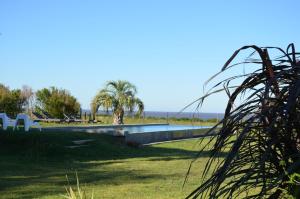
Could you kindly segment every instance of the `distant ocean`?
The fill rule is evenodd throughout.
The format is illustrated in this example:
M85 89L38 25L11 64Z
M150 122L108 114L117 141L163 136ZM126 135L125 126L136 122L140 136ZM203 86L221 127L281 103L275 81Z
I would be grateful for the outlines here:
M188 112L180 112L182 113L174 112L169 112L151 111L145 111L145 117L162 117L185 118L192 118L209 119L214 119L212 118L222 119L224 115L225 114L219 113L206 113Z
M144 117L153 117L162 118L160 117L169 118L193 118L206 119L204 120L211 119L215 119L213 118L221 119L225 116L224 115L223 113L211 113L185 112L180 113L178 112L172 112L154 111L145 111L144 113ZM90 110L82 110L83 115L85 111L86 113L90 114ZM108 113L103 111L98 111L98 114L106 114ZM113 113L109 112L108 114L110 115Z

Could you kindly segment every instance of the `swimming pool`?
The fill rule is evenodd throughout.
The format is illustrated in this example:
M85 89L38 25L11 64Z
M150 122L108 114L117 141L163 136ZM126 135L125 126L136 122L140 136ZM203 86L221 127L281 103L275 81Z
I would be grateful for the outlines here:
M208 126L203 126L181 125L157 124L139 124L135 125L110 125L102 126L104 125L94 126L85 126L63 127L56 127L44 128L43 131L51 131L55 132L59 131L66 132L76 132L97 133L101 133L108 134L114 136L123 137L126 143L130 143L143 144L147 144L157 142L172 140L192 138L204 136L207 131L212 127Z
M141 126L133 126L121 128L119 129L132 134L135 133L143 133L156 132L168 131L172 131L191 130L204 129L211 128L208 126L200 126L182 125L173 125L164 124L160 125L153 125Z
M151 126L140 126L126 127L122 129L122 131L118 132L122 134L120 135L125 137L125 141L126 143L135 144L146 144L165 141L176 140L181 139L194 138L204 136L206 135L206 132L212 127L206 126L199 126L177 125L153 125Z

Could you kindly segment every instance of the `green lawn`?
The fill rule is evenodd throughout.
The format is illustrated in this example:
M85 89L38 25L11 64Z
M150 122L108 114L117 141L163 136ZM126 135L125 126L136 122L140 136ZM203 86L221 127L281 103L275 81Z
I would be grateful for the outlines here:
M152 118L148 117L144 118L128 117L124 117L124 123L127 124L139 124L160 123L166 123L180 125L186 125L207 126L212 126L216 124L216 122L214 121L195 121L192 119L168 118L170 119L162 118ZM101 116L97 116L98 123L52 123L40 122L40 123L43 127L54 126L67 126L88 125L111 125L113 121L112 116L107 116L103 115Z
M87 193L94 193L95 198L128 198L132 199L149 198L182 198L192 191L200 182L200 177L209 152L204 152L193 168L187 185L182 189L182 185L191 160L193 159L200 147L197 140L193 140L167 143L138 148L129 147L124 145L121 139L105 135L80 133L28 133L12 132L6 133L0 132L0 198L62 198L61 194L65 194L64 186L68 184L65 176L68 175L71 184L75 186L75 172L77 171L81 185L86 189ZM66 148L65 146L72 145L72 141L80 139L95 139L87 146L74 149Z

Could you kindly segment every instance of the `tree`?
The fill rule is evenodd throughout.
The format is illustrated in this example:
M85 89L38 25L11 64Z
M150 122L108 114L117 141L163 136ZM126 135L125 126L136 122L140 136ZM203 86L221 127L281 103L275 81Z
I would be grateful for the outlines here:
M64 114L71 115L76 115L79 113L80 109L80 105L77 101L77 99L70 94L67 90L55 88L56 87L50 87L49 89L45 88L40 90L36 92L37 107L36 108L47 112L52 116L58 118L64 118Z
M105 111L112 110L113 114L113 124L123 124L123 119L125 110L132 112L137 108L137 115L141 115L144 109L144 104L139 98L135 97L137 90L134 85L127 81L117 80L119 81L110 81L106 83L105 88L99 91L97 95L93 99L91 104L91 108L94 119L99 107L103 107Z
M215 93L225 92L229 98L225 112L224 119L210 130L208 134L220 127L219 133L215 137L211 137L209 142L201 151L210 150L210 155L202 177L202 184L187 197L190 198L280 198L288 194L300 199L299 179L300 167L300 62L296 59L300 54L295 51L294 45L290 44L286 51L276 47L268 47L262 48L255 46L245 46L237 50L226 63L219 74L223 73L233 67L240 65L254 70L248 73L226 78L213 86L211 90L199 100L201 106L204 99ZM248 48L254 50L246 60L232 64L237 55ZM269 55L270 50L277 57L272 60ZM224 159L220 158L221 153L226 154Z
M23 111L22 107L23 107L25 103L25 99L21 94L21 90L17 89L13 90L10 90L9 88L2 84L0 84L0 112L4 112L8 114L9 116L14 117L19 113L20 113Z
M33 92L32 88L26 85L25 84L22 88L21 92L21 96L23 97L25 101L24 106L26 112L29 113L30 113L33 107L34 96L34 92Z

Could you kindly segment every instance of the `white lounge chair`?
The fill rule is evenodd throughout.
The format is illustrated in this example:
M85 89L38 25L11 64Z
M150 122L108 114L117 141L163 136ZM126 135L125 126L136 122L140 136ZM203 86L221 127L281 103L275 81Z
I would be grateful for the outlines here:
M29 128L34 126L35 127L39 128L40 132L41 131L41 127L39 123L37 122L32 121L28 115L26 114L18 114L16 118L14 129L17 128L18 122L19 120L23 120L24 121L24 125L25 131L29 131Z
M17 120L14 120L8 117L6 113L0 113L0 119L2 119L2 126L3 130L7 130L7 129L9 126L14 127L15 127L16 121Z

